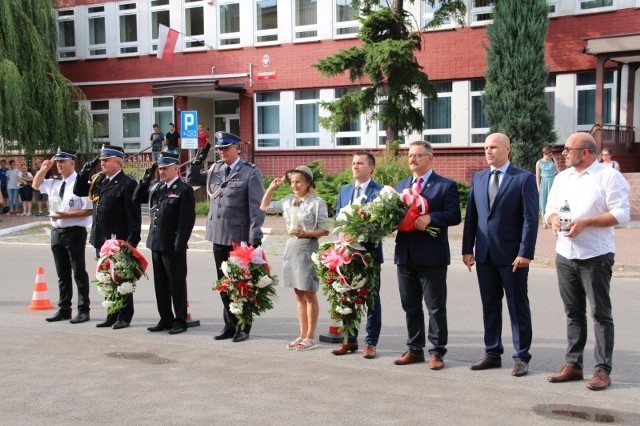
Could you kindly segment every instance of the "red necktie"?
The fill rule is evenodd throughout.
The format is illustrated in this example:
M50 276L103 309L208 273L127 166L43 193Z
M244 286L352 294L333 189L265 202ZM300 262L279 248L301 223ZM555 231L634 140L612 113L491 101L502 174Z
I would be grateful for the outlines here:
M422 183L423 179L422 177L418 177L416 180L415 184L414 189L417 193L421 193L422 189Z

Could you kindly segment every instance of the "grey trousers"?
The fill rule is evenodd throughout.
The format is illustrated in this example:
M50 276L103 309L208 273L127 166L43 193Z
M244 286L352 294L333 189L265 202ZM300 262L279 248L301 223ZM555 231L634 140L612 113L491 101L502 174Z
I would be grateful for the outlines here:
M573 364L578 368L583 368L583 353L587 338L586 302L589 301L594 327L596 345L594 351L595 365L610 373L612 368L612 358L614 343L614 327L611 302L609 293L614 259L614 253L609 253L588 259L567 259L557 253L556 260L556 269L560 293L567 317L567 333L568 343L566 355L566 361Z

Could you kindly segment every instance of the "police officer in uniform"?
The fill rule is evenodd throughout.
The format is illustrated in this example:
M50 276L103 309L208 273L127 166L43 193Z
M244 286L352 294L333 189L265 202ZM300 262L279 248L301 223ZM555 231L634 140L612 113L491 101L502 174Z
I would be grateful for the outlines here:
M218 278L222 277L221 264L228 259L233 243L246 242L254 246L260 246L263 234L261 228L264 221L264 212L259 208L264 194L263 176L255 164L243 160L240 156L241 139L237 136L226 132L215 132L216 148L219 154L220 160L213 164L206 172L201 170L202 158L206 158L206 153L199 153L189 167L187 178L188 183L192 185L206 185L210 200L209 212L206 227L206 239L212 242L217 274ZM236 316L229 310L230 300L226 293L221 293L224 309L223 316L225 326L221 333L213 337L217 340L232 338L234 342L241 342L248 339L251 327L239 328Z
M77 175L75 171L76 150L58 148L57 152L51 159L43 161L42 166L34 177L32 184L33 188L49 196L50 204L50 220L53 228L51 232L51 247L58 277L59 291L59 309L52 317L45 319L49 322L54 322L71 319L70 323L82 323L90 320L89 278L86 271L85 248L87 233L86 228L91 225L92 203L85 197L76 196L72 190L76 181ZM78 315L71 320L73 290L72 273L78 289ZM55 165L62 179L45 179L46 174Z
M148 327L149 332L156 332L168 330L170 334L178 334L187 330L187 246L195 221L195 198L193 188L182 181L179 176L179 155L165 152L161 154L157 164L160 180L149 190L150 183L155 174L155 166L148 169L136 189L134 197L137 202L149 202L151 219L149 232L146 245L152 252L155 291L160 319L156 326Z
M94 206L90 242L95 248L97 257L104 242L114 236L118 239L126 241L135 247L140 242L141 218L140 204L133 201L133 193L136 187L136 182L122 171L125 153L121 147L113 146L103 146L98 159L102 172L95 174L89 181L88 176L97 161L85 164L78 176L74 190L75 195L84 196L88 195ZM116 330L128 327L134 314L134 308L133 293L129 293L125 298L122 308L118 313L109 314L104 321L95 325L99 327L111 327Z

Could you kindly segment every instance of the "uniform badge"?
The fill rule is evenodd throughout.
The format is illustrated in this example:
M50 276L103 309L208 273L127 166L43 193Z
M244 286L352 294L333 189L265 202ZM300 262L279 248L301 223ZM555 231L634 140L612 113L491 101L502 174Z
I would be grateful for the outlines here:
M74 198L70 199L69 203L69 207L73 207L74 205L74 199L72 199Z

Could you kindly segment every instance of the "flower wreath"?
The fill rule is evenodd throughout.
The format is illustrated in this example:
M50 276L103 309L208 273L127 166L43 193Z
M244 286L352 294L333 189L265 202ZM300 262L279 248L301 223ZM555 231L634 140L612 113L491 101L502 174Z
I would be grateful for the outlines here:
M412 189L405 189L400 195L391 186L385 186L371 202L366 204L351 204L342 209L336 218L334 232L350 235L357 241L361 243L366 242L379 245L383 238L396 230L409 232L416 231L415 222L420 215L427 214L429 210L427 200ZM429 226L426 231L434 238L440 231L437 227Z
M319 277L323 292L330 306L329 312L332 319L337 320L342 319L343 325L344 342L348 342L348 337L354 335L360 324L363 313L366 307L373 309L376 284L376 273L380 268L368 252L356 248L342 241L324 243L318 251L312 254L312 258L316 272Z
M229 309L237 317L240 328L252 324L254 315L258 316L262 313L272 309L276 296L277 277L273 275L267 262L265 253L261 247L247 246L245 242L240 245L234 243L228 260L222 263L221 268L224 275L214 283L213 290L227 293L231 300Z
M107 314L114 314L120 311L123 305L126 295L134 292L136 287L136 283L145 273L148 263L139 251L129 243L125 241L116 239L113 237L104 243L100 251L100 256L97 263L95 275L95 281L98 291L103 295L105 299L102 304L107 310Z

